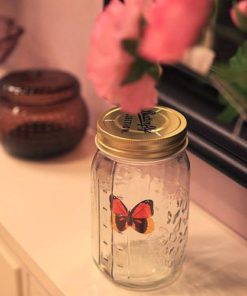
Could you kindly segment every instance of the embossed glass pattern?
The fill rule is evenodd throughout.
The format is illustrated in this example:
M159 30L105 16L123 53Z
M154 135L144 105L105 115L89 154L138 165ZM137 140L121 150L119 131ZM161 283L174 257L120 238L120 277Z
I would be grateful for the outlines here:
M135 288L150 289L162 285L168 284L175 280L181 269L183 262L188 233L189 195L189 161L185 149L170 157L159 160L136 161L110 157L100 151L97 152L92 165L92 224L93 258L99 268L115 282L127 286Z

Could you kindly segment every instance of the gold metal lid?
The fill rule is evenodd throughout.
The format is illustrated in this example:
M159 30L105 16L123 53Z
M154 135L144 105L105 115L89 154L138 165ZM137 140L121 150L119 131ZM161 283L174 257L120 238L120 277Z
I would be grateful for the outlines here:
M180 113L170 108L159 106L157 106L152 109L144 111L137 115L132 115L124 113L118 108L114 108L104 113L98 122L97 127L96 146L102 151L110 156L123 158L140 160L155 159L159 159L173 155L186 147L188 142L187 135L187 123L185 117Z

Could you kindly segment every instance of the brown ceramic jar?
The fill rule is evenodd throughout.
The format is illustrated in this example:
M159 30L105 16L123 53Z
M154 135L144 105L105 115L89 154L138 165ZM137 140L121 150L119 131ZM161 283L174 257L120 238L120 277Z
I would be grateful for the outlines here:
M78 80L72 75L62 71L42 70L28 70L10 73L1 80L0 85L0 130L1 140L4 147L10 154L20 157L36 159L44 158L54 156L70 150L79 143L85 131L88 120L88 113L84 102L80 95L80 86Z

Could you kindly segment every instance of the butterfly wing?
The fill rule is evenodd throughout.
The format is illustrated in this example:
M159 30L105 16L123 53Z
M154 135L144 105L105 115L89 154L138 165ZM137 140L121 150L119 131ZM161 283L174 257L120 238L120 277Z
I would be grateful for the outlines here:
M118 232L122 232L127 229L128 225L128 211L126 207L123 203L118 197L111 195L110 198L110 202L112 214L112 222L114 230L115 230Z
M151 200L144 200L138 204L132 209L130 214L133 222L132 226L137 232L145 234L151 233L154 229L154 223L152 217L154 213L153 206L153 201Z

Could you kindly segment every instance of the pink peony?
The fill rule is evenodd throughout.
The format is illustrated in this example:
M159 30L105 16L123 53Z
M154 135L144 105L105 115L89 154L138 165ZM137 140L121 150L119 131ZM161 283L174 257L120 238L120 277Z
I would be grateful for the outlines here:
M149 60L168 63L177 61L181 59L186 49L187 49L193 45L198 37L209 16L211 5L212 4L211 0L155 0L153 6L150 12L147 16L147 21L149 25L147 26L143 40L140 47L140 53Z
M150 76L146 74L142 76L140 80L125 85L121 85L128 74L134 58L123 49L121 43L123 39L134 38L138 39L140 33L139 26L141 16L153 0L127 0L124 4L117 0L113 0L103 12L98 16L91 38L91 43L88 60L88 74L95 86L97 94L113 103L121 106L124 111L131 113L137 113L143 109L152 107L156 103L157 97L157 93L155 89L155 80Z
M247 0L243 0L237 3L237 8L241 14L242 13L247 19ZM241 26L237 17L236 12L234 8L232 8L230 12L231 18L233 22L236 26L240 28Z

